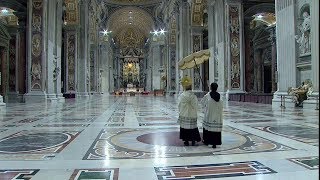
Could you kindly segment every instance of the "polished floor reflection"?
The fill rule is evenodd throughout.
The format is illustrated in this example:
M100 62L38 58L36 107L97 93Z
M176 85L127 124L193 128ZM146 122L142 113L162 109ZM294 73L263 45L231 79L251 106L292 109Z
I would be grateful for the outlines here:
M319 163L319 110L288 109L272 108L271 105L231 102L225 102L223 136L223 144L214 149L199 143L195 146L184 146L179 137L179 127L177 123L177 99L173 97L131 96L95 96L87 99L67 99L65 103L47 104L42 103L28 104L7 104L7 107L2 107L0 113L0 180L23 179L42 180L87 179L131 180L200 179L268 179L272 180L293 179L318 179ZM200 113L198 123L200 131L202 131L201 122L204 114Z

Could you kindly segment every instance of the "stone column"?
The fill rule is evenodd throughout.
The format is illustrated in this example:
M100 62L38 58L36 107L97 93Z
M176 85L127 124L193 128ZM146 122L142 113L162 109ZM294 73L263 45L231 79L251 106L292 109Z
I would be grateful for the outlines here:
M277 108L280 107L280 99L281 95L287 95L288 87L296 87L296 64L297 52L295 36L295 31L296 27L295 20L295 7L294 0L276 0L276 4L275 11L277 19L276 31L277 59L278 84L277 91L274 93L272 105ZM286 106L295 106L291 99L288 99L288 103L286 103Z
M271 42L271 57L272 55L271 64L271 71L272 89L272 93L276 92L277 88L277 74L276 76L277 70L277 62L276 41L276 30L275 26L273 26L268 29L270 33L270 35L269 39Z
M312 81L313 85L314 94L319 95L319 0L312 0L310 8L311 8L311 21L312 19L311 28L311 34L312 40L311 49L312 53L311 55L313 79Z
M51 101L57 101L57 77L55 71L59 71L58 70L57 64L58 58L61 59L61 51L59 55L58 53L57 55L57 45L56 47L57 41L57 13L56 0L49 0L47 5L47 17L48 22L46 22L47 39L46 40L45 46L47 47L46 56L46 66L47 64L46 75L47 79L46 80L46 85L47 99Z
M108 44L102 43L100 47L100 62L102 71L101 78L101 93L106 94L110 91L110 71L111 69L110 60L108 54L111 53L108 48L107 45Z
M0 95L0 106L4 106L7 104L3 102L5 101L6 103L7 99L6 94L7 94L8 88L8 57L9 59L8 52L9 52L8 48L2 48L0 47L0 65L1 63L0 69L0 73L1 77L0 81L2 90L2 92L4 96Z
M90 76L88 67L89 55L89 22L88 18L89 16L88 1L80 1L80 26L79 43L79 51L78 56L79 56L77 64L77 87L76 85L77 93L77 97L87 97L89 96L88 92L89 92L88 86L90 81Z
M28 20L27 49L28 47L27 54L28 54L27 61L27 68L28 66L27 75L28 86L27 92L25 95L25 101L27 102L46 101L46 94L47 72L47 68L46 61L47 57L46 54L47 54L46 50L47 28L47 0L29 0L28 5Z
M258 48L255 48L254 51L254 64L254 92L261 93L263 89L262 86L262 67L263 65L261 57L262 50Z
M55 47L56 45L55 51L56 49L55 68L53 73L54 79L55 82L56 80L56 91L55 89L57 100L60 102L64 102L65 100L61 91L62 87L62 81L61 74L62 76L61 70L65 67L60 66L62 65L62 50L63 46L62 41L62 24L63 26L62 17L63 17L62 6L63 4L61 0L57 0L56 5L56 21L55 40Z
M19 20L19 27L20 25L18 32L18 46L17 50L18 52L17 71L17 85L18 89L17 89L19 94L18 97L18 101L20 102L24 102L23 96L26 92L26 72L27 68L26 63L26 48L27 50L26 43L26 25L25 27L26 22L21 20L20 22Z
M8 58L9 56L8 63L8 76L9 80L8 85L9 86L7 95L8 97L8 102L15 102L17 101L18 89L18 75L17 71L18 71L17 67L19 55L19 43L18 45L19 39L19 34L17 29L15 28L9 30L10 32L11 38L9 42L9 49Z
M179 58L180 60L185 57L192 53L191 38L191 6L187 0L182 0L179 13ZM191 76L191 70L189 69L187 70L183 70L183 71L181 76L188 75L190 78Z
M78 55L78 34L76 29L72 29L67 27L65 27L64 37L65 37L64 43L65 55L64 54L65 60L65 65L64 90L65 94L75 94L77 90L76 88L77 76L77 66L76 62Z
M160 83L161 79L159 70L160 66L160 60L161 56L160 53L161 53L160 49L160 45L157 43L151 45L153 46L152 49L151 53L152 55L152 90L159 89L160 89Z
M241 3L235 2L227 2L226 11L227 9L227 21L228 26L227 35L228 51L227 55L228 65L228 94L235 93L243 93L244 91L244 49L243 26L243 11Z

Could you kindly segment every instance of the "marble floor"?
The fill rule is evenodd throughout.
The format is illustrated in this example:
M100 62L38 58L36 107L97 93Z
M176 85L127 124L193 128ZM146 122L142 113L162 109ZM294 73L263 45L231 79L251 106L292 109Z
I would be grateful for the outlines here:
M300 180L304 179L313 180L319 179L319 110L287 109L273 108L269 105L233 102L225 102L222 145L214 149L200 143L195 146L184 146L179 137L179 127L177 123L177 99L172 97L134 96L94 96L87 99L67 99L65 103L47 104L42 103L28 104L9 104L5 107L0 108L0 180L22 179L27 180L71 180L78 179L137 180L201 179L270 180ZM200 109L198 124L202 133L201 122L203 115Z

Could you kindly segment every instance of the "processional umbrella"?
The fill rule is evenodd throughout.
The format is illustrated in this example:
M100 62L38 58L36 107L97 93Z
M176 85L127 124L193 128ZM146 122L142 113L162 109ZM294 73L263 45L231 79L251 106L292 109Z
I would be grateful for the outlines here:
M178 62L178 65L179 69L183 70L195 68L198 70L199 76L202 84L204 87L204 84L200 74L200 69L198 68L200 64L204 63L204 62L209 60L210 56L210 52L209 49L205 49L207 50L201 50L197 52L191 54L187 56Z

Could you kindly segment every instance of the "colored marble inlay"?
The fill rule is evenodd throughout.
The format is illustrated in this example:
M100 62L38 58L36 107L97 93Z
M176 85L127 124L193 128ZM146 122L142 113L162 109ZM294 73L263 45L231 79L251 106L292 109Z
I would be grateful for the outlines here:
M29 180L40 170L0 170L0 179L3 180Z
M263 126L253 126L254 128L267 132L278 135L295 140L305 143L317 146L319 145L319 128L312 127L295 124L287 124L283 125L275 124L277 125Z
M314 156L312 157L306 157L298 158L294 158L288 159L291 161L302 166L306 167L308 169L312 170L319 169L319 158L318 156Z
M173 126L178 125L178 123L139 123L139 126Z
M124 120L124 117L111 117L106 121L109 122L114 122L112 123L117 122L122 122L123 124Z
M81 169L77 169L75 170L70 178L70 180L89 180L87 179L94 180L94 179L101 180L118 180L119 173L119 169L117 168L110 169L112 168L108 169L87 169L83 170Z
M39 124L34 126L32 127L87 127L91 124Z
M219 178L228 177L245 176L249 175L266 174L277 173L277 172L268 167L267 167L260 163L256 161L249 161L247 162L234 162L230 163L212 164L201 165L179 166L159 167L155 167L155 169L158 179L159 180L175 179L176 180L181 179L179 180L204 179Z
M246 120L232 121L230 122L237 123L260 123L273 122L277 122L277 120L273 120L267 119L263 120L265 119L255 119L253 120Z
M222 146L215 149L202 145L200 141L197 148L187 147L183 146L183 141L179 139L179 131L176 127L168 128L146 129L148 128L138 129L103 129L100 133L87 152L83 159L86 160L121 159L135 159L154 158L159 156L159 151L161 151L161 157L165 158L170 157L181 157L204 156L209 156L215 154L234 154L260 152L267 152L291 150L294 149L273 141L268 140L246 132L227 126L223 132Z
M39 118L28 118L26 119L24 119L17 122L19 123L30 123L40 120Z
M34 132L36 131L21 131L0 140L0 160L41 160L54 158L56 154L60 152L72 141L79 135L80 131L56 131L52 132L40 131Z

